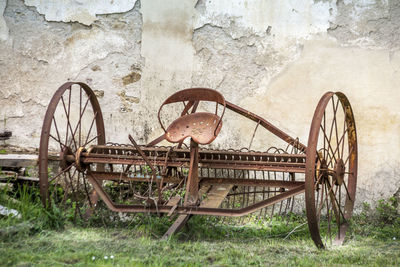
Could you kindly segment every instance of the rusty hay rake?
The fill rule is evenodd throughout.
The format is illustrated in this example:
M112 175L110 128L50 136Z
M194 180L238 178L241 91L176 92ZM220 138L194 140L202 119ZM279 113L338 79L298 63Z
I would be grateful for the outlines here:
M67 82L58 89L51 100L46 113L41 134L39 157L40 189L43 205L66 205L72 201L75 205L76 216L89 217L94 211L100 198L110 210L118 212L154 213L177 217L175 221L165 234L165 238L178 231L192 215L205 215L238 217L253 214L260 217L292 213L298 202L305 202L309 231L314 242L318 248L323 248L332 243L342 244L355 201L357 174L357 140L354 116L349 102L345 95L339 92L326 92L318 103L312 121L307 146L279 129L263 118L225 100L219 92L204 88L193 88L179 91L167 98L159 109L158 118L164 134L145 145L140 145L129 135L130 144L106 143L105 131L102 112L95 94L86 84L78 82ZM285 149L270 147L263 152L246 149L217 149L206 146L215 140L222 128L225 111L256 124L251 143L258 127L262 127L286 144ZM175 118L165 127L165 109L172 106L174 111L180 110ZM171 146L160 146L160 142L169 142ZM50 171L51 162L56 162L55 167ZM50 190L59 186L64 190ZM295 196L299 197L300 201L295 201Z

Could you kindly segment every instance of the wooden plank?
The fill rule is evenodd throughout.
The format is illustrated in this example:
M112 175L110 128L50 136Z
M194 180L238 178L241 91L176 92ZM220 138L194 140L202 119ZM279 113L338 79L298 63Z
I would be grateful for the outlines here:
M179 202L181 199L181 197L179 196L175 196L173 197L168 201L167 206L173 206L169 212L167 216L171 216L175 210L178 206Z
M22 176L18 176L17 179L20 180L34 182L39 182L39 178L37 177Z
M26 167L33 166L37 165L38 161L38 157L37 155L27 154L0 154L0 166L5 167Z
M190 215L179 215L178 217L173 224L167 231L163 236L162 239L166 239L173 234L177 232L183 227L190 217ZM179 196L175 196L168 201L167 205L170 205L175 207L176 208L181 198ZM207 193L211 186L209 185L203 185L199 190L199 197L203 196L202 195ZM169 211L168 216L171 216L175 209L173 207L170 212Z
M219 207L233 186L234 185L215 185L213 186L207 185L200 187L199 193L199 197L206 193L207 197L201 202L200 207L217 208ZM166 239L173 234L179 231L183 227L190 217L190 215L179 215L173 224L167 231L163 236L162 239ZM172 199L167 203L169 204L172 201Z
M168 239L168 237L177 232L182 228L190 217L192 215L179 215L178 217L173 224L167 231L163 236L161 239Z
M207 194L207 197L200 203L200 207L211 208L218 208L221 204L233 186L234 185L213 185Z
M199 198L203 198L201 197L206 194L209 190L211 187L211 185L202 185L199 190Z
M11 171L0 171L0 181L5 181L14 180L18 177L18 173Z
M179 196L175 196L173 197L168 201L166 205L169 206L173 206L178 204L181 199L181 197Z

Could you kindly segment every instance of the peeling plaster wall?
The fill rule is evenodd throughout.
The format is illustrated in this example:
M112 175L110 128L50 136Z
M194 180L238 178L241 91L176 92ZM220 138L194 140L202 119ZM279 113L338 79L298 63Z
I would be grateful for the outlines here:
M111 1L105 0L92 0L88 1L80 0L46 1L36 0L24 0L26 5L36 7L37 12L44 15L46 20L49 21L78 22L87 25L91 25L96 19L96 14L103 14L122 13L130 10L134 7L136 0L115 0Z
M0 3L0 40L3 41L7 40L8 38L8 29L5 21L3 17L3 14L6 7L6 0L1 0Z
M358 206L363 201L373 201L391 196L400 188L400 178L398 168L400 164L400 91L400 57L399 52L400 2L396 0L294 1L257 0L251 1L208 0L174 1L150 0L82 1L18 0L9 1L1 0L0 6L0 127L11 130L15 136L5 144L10 145L37 148L44 114L49 101L56 89L67 80L85 82L94 89L101 105L106 127L106 134L109 141L128 143L127 134L132 134L141 143L147 142L162 133L156 118L158 107L167 96L180 89L197 86L214 88L222 93L226 99L265 117L284 131L306 143L313 113L320 97L328 90L344 92L349 98L355 112L359 142ZM228 112L220 135L212 145L216 147L248 147L255 125L238 119ZM252 148L263 150L271 144L283 145L267 135L257 132Z

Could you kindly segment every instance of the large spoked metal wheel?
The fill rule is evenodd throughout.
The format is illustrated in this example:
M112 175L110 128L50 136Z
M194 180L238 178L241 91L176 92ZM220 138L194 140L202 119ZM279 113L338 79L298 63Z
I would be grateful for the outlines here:
M357 156L358 158L356 127L353 112L347 97L343 93L337 92L328 92L320 100L314 114L311 126L307 149L306 168L305 186L306 208L309 229L314 243L320 248L324 248L328 245L333 244L342 244L348 227L348 222L352 215L356 193L357 175Z
M42 129L39 152L39 169L40 191L43 204L47 207L52 203L66 207L73 207L75 215L82 215L81 207L84 205L91 205L91 201L97 201L95 193L85 178L85 171L75 158L76 152L91 145L101 145L105 144L105 135L103 118L99 104L93 91L85 84L81 83L67 82L58 89L52 98L47 109ZM104 166L93 166L98 169L104 168ZM49 162L56 162L56 164L49 164Z

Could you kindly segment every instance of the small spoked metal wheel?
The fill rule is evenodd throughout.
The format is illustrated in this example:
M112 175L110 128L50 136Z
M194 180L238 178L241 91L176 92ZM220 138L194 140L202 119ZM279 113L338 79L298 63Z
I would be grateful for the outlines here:
M314 114L310 130L307 149L305 186L306 210L309 228L312 238L318 248L324 248L332 244L341 244L345 237L346 231L348 227L348 222L352 215L355 199L357 179L357 156L358 158L356 128L352 109L346 96L339 92L328 92L320 100Z
M47 207L53 203L56 205L73 208L75 216L77 215L84 216L82 210L82 205L91 206L93 201L96 202L97 196L85 178L86 173L85 169L76 158L79 152L84 152L84 148L93 145L101 145L105 144L105 135L103 118L99 104L93 91L85 84L81 83L67 82L58 89L52 98L47 109L42 129L39 152L39 169L40 191L43 204ZM98 165L93 167L99 170L105 166ZM48 163L53 161L53 165Z

